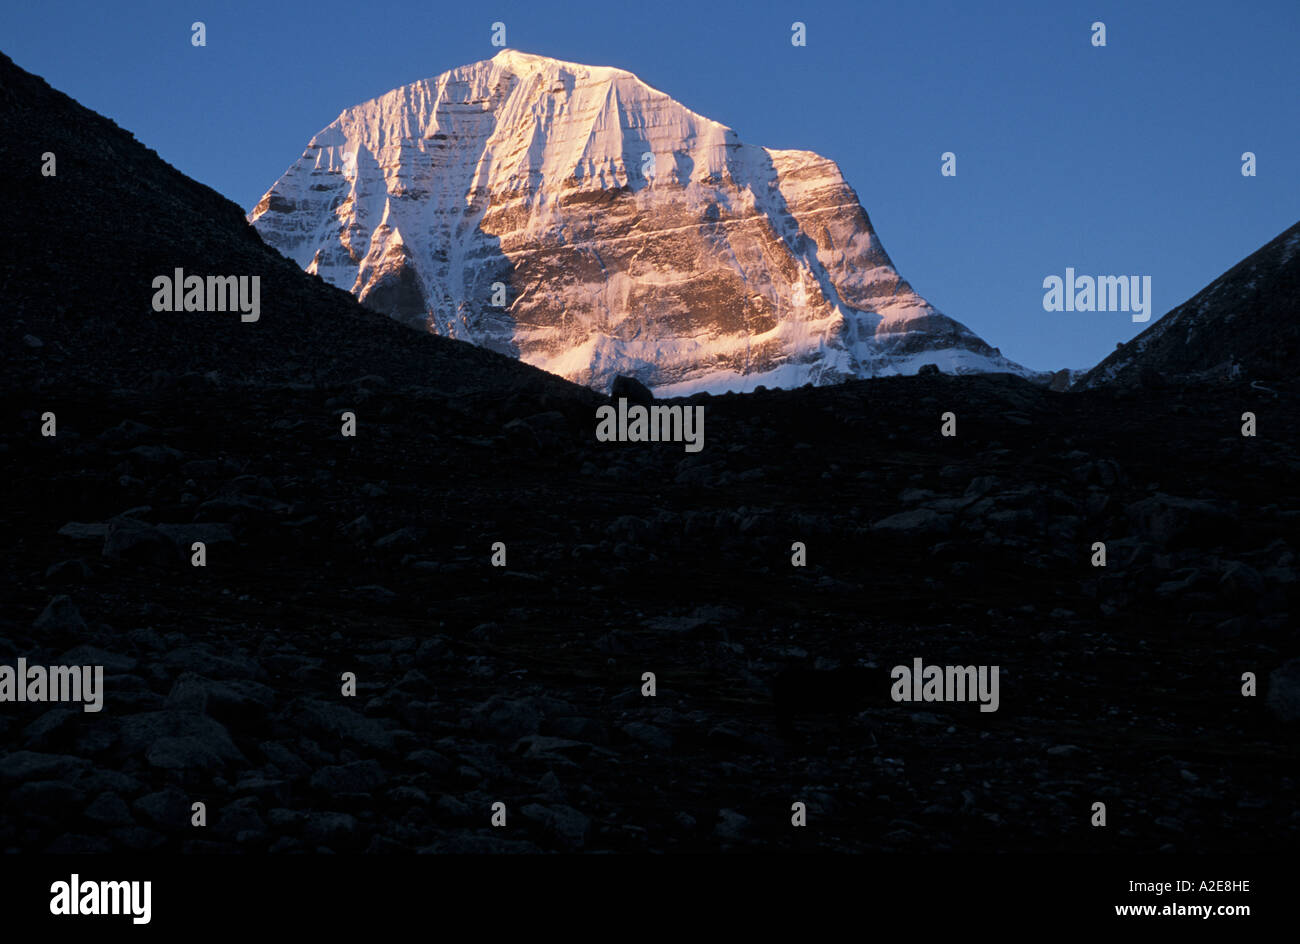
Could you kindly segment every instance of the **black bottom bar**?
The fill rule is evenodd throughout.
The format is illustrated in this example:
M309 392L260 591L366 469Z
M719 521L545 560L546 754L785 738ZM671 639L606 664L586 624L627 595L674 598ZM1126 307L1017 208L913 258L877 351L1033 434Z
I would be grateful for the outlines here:
M460 938L475 925L496 933L513 922L534 931L600 922L611 932L661 925L685 928L709 917L737 924L804 923L808 929L843 919L863 930L911 926L928 934L937 929L1131 928L1140 933L1200 926L1225 934L1274 926L1290 914L1296 867L1290 859L1261 857L867 856L715 856L377 857L336 856L169 858L14 856L0 861L4 881L0 896L6 927L144 933L251 931L291 928L295 936L316 930L332 934L433 921L440 936ZM51 903L67 906L75 873L81 906L95 910L103 882L150 882L148 923L136 923L127 897L116 915L51 914ZM143 917L143 900L135 900L135 915Z

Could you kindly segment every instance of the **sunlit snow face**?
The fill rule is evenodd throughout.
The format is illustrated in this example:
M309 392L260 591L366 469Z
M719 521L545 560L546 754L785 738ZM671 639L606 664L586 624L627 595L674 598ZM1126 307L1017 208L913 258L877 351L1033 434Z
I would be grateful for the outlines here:
M346 110L313 140L311 156L274 185L276 197L251 216L263 238L330 281L403 320L513 354L533 365L604 390L617 374L634 374L676 393L805 383L912 370L914 359L937 363L956 337L963 366L1017 370L963 328L937 312L895 272L852 191L833 162L810 152L746 146L731 129L695 113L625 72L503 52L497 59L464 67ZM495 304L490 286L498 282L510 288L508 307Z

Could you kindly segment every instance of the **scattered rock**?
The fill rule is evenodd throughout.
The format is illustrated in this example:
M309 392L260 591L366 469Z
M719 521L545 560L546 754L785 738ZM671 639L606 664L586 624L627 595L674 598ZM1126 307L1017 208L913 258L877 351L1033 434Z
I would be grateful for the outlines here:
M34 622L33 628L39 632L53 634L72 634L85 633L87 626L77 607L67 595L60 595L53 598Z
M181 563L182 558L174 541L157 528L132 518L118 516L109 523L106 533L102 552L103 556L110 559L162 566L171 566Z
M582 847L591 824L590 818L566 805L545 806L538 804L529 804L522 807L521 812L524 817L540 824L546 832L557 839L567 848L578 849Z
M951 527L951 517L929 509L922 508L898 513L875 522L874 530L894 532L911 536L926 536L947 534Z
M620 375L615 377L611 384L610 397L614 400L625 398L631 403L649 406L654 403L654 396L651 390L634 377Z
M1267 701L1268 706L1279 719L1285 722L1293 722L1300 721L1300 658L1294 658L1284 663L1269 674Z
M621 729L626 736L649 749L664 752L670 750L673 744L673 738L670 733L653 725L637 722L624 725Z
M379 764L373 760L364 760L344 765L324 767L311 776L311 786L315 789L328 794L370 794L377 790L386 782L387 778Z

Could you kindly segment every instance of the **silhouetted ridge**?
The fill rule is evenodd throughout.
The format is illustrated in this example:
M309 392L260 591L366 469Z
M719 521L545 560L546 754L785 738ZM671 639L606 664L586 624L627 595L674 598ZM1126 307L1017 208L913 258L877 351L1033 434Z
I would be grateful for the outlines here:
M1076 386L1089 389L1108 384L1128 385L1167 382L1200 382L1236 379L1255 380L1292 376L1300 353L1300 223L1296 224L1219 277L1182 305L1177 306L1128 343L1124 344L1081 378Z
M0 55L0 157L8 172L2 208L6 247L0 275L8 311L5 327L10 359L4 383L28 389L67 383L165 387L182 375L218 372L221 382L324 383L375 373L394 383L426 384L447 392L538 384L569 392L578 389L506 357L444 338L419 336L358 305L351 296L309 275L262 242L237 205L181 173L110 120L92 112ZM238 312L154 312L152 279L178 269L200 276L260 276L261 320L243 323ZM42 176L43 153L55 154L57 175Z

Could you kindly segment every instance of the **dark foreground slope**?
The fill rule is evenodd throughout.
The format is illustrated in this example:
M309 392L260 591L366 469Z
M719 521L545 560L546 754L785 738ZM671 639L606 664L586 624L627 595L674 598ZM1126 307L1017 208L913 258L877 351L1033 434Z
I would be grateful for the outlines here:
M416 335L357 305L350 295L309 276L262 241L235 204L175 170L113 122L84 108L0 54L0 160L7 169L3 200L5 251L0 256L0 283L4 304L5 385L58 389L72 384L167 388L237 384L325 383L375 373L394 381L424 384L450 393L469 388L541 388L575 394L582 390L513 360L443 338ZM243 323L238 313L155 313L153 279L181 268L187 275L260 276L262 314L256 323ZM43 154L55 154L57 176L42 177Z
M1109 385L1157 385L1161 383L1204 383L1236 378L1259 381L1294 377L1300 358L1300 222L1243 260L1091 369L1075 385L1079 390Z
M1145 399L1050 393L1014 379L909 378L706 401L706 450L690 459L676 446L594 445L589 426L546 413L513 428L500 398L435 399L420 391L365 385L305 391L230 390L184 402L149 394L25 396L3 442L5 657L111 666L101 714L9 704L0 718L4 848L398 849L1227 849L1293 848L1297 837L1294 736L1264 706L1270 671L1295 654L1296 414L1246 388ZM784 668L909 664L918 656L928 663L1001 665L1000 708L888 702L879 689L832 701L842 715L792 712L794 737L782 737L769 687ZM103 531L67 523L109 523L118 514L143 523L221 523L205 569L190 568L143 527L117 522L124 543L106 555ZM330 398L358 409L358 439L338 438ZM1236 435L1240 406L1259 409L1265 434L1254 441ZM28 416L56 410L64 433L42 442ZM205 832L187 826L192 798L215 812ZM788 810L799 799L812 810L809 829L792 830ZM938 414L957 411L959 438L938 437ZM487 826L498 799L514 813L504 830ZM1108 542L1108 567L1089 567L1092 541ZM1109 827L1087 825L1094 801L1108 804ZM1239 694L1244 671L1259 674L1260 698ZM790 567L792 541L807 543L809 567ZM358 697L340 697L341 672L357 673ZM507 543L507 568L490 567L492 542ZM77 610L39 618L59 594ZM657 673L657 697L639 695L645 671Z
M236 320L221 342L153 315L128 271L147 244L105 238L89 266L77 218L158 218L151 201L211 203L213 240L253 255L265 252L210 192L141 158L144 183L47 198L43 224L14 217L56 262L24 249L17 331L9 324L2 440L0 663L105 665L104 711L26 703L0 705L0 847L8 850L365 851L694 850L1293 850L1297 837L1294 731L1266 707L1271 672L1296 654L1296 384L1110 393L1056 394L1010 377L897 379L705 399L705 446L596 443L590 396L490 354L414 334L287 269L278 291L301 299L293 329L258 346ZM911 661L1001 667L1000 710L983 714L972 704L894 703L872 678ZM89 150L132 149L97 118L84 133ZM14 124L16 85L36 82L5 66L5 129ZM68 129L58 186L68 185L81 136ZM188 566L190 540L208 542L208 567ZM339 411L357 412L358 436L339 436ZM1242 411L1258 413L1259 437L1239 436ZM1279 674L1271 692L1296 699L1294 676ZM1259 675L1259 697L1241 696L1242 672ZM1108 566L1090 567L1093 541L1107 542ZM808 804L808 827L789 825L793 802ZM957 437L939 436L943 412L957 414ZM189 825L194 801L208 805L208 826ZM791 567L792 543L807 544L808 566ZM58 436L39 435L44 412L57 414ZM489 826L494 802L507 804L507 826ZM1095 802L1107 804L1107 827L1090 826ZM357 696L341 695L342 673L356 673ZM643 673L656 673L657 696L641 696ZM506 543L506 567L490 566L496 541ZM183 343L197 352L192 366L173 353Z

